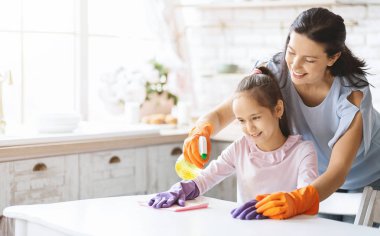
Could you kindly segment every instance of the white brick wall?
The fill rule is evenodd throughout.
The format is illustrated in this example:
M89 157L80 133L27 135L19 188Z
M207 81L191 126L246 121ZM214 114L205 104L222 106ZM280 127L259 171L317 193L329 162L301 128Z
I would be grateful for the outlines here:
M212 9L190 8L184 12L185 22L187 27L186 34L191 62L195 84L202 84L202 75L216 74L218 66L223 63L234 63L242 67L242 71L246 72L251 68L254 61L267 58L277 52L282 51L289 27L297 15L309 7L275 7L245 8L220 8ZM347 31L347 44L357 56L366 60L371 72L377 74L369 77L370 82L377 88L371 88L376 109L380 110L380 5L366 4L351 5L334 5L327 8L342 16L345 20ZM228 96L225 89L237 81L231 79L231 84L227 84L229 79L219 83L213 80L213 87L212 92L201 95L195 93L195 98L200 97L207 100L207 107L220 103L220 98ZM198 101L198 106L201 110L208 108L202 107L202 102ZM193 89L197 93L198 89Z

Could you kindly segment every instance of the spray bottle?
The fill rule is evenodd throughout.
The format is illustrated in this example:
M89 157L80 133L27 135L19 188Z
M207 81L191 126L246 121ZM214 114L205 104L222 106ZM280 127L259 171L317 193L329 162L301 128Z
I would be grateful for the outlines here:
M201 170L198 167L191 163L187 162L183 155L184 154L180 155L176 162L175 167L176 172L179 177L184 180L191 180L196 178ZM198 141L199 145L199 151L202 159L205 160L207 157L207 141L205 137L204 136L200 136Z

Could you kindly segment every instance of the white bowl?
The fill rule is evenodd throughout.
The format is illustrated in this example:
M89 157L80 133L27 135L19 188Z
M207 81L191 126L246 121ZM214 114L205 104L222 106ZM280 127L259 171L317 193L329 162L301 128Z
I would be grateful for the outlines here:
M46 113L40 115L37 120L37 129L39 133L66 133L73 132L78 126L80 119L80 115L76 113Z

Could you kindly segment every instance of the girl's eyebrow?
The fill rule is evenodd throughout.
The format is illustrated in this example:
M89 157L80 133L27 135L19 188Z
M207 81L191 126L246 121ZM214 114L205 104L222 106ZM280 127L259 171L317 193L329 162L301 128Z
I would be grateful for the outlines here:
M308 57L316 59L318 59L318 57L314 56L305 55L304 57ZM289 44L288 46L291 50L295 51L295 49L293 49Z
M261 114L261 112L257 113L254 113L248 116L251 117L257 116ZM244 118L238 117L236 117L236 119L240 119L244 120Z

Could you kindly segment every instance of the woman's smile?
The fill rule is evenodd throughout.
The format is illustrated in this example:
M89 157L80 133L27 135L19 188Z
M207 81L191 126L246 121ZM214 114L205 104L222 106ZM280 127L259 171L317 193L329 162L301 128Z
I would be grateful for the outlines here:
M307 73L298 73L292 70L292 77L296 79L301 79L307 75Z

